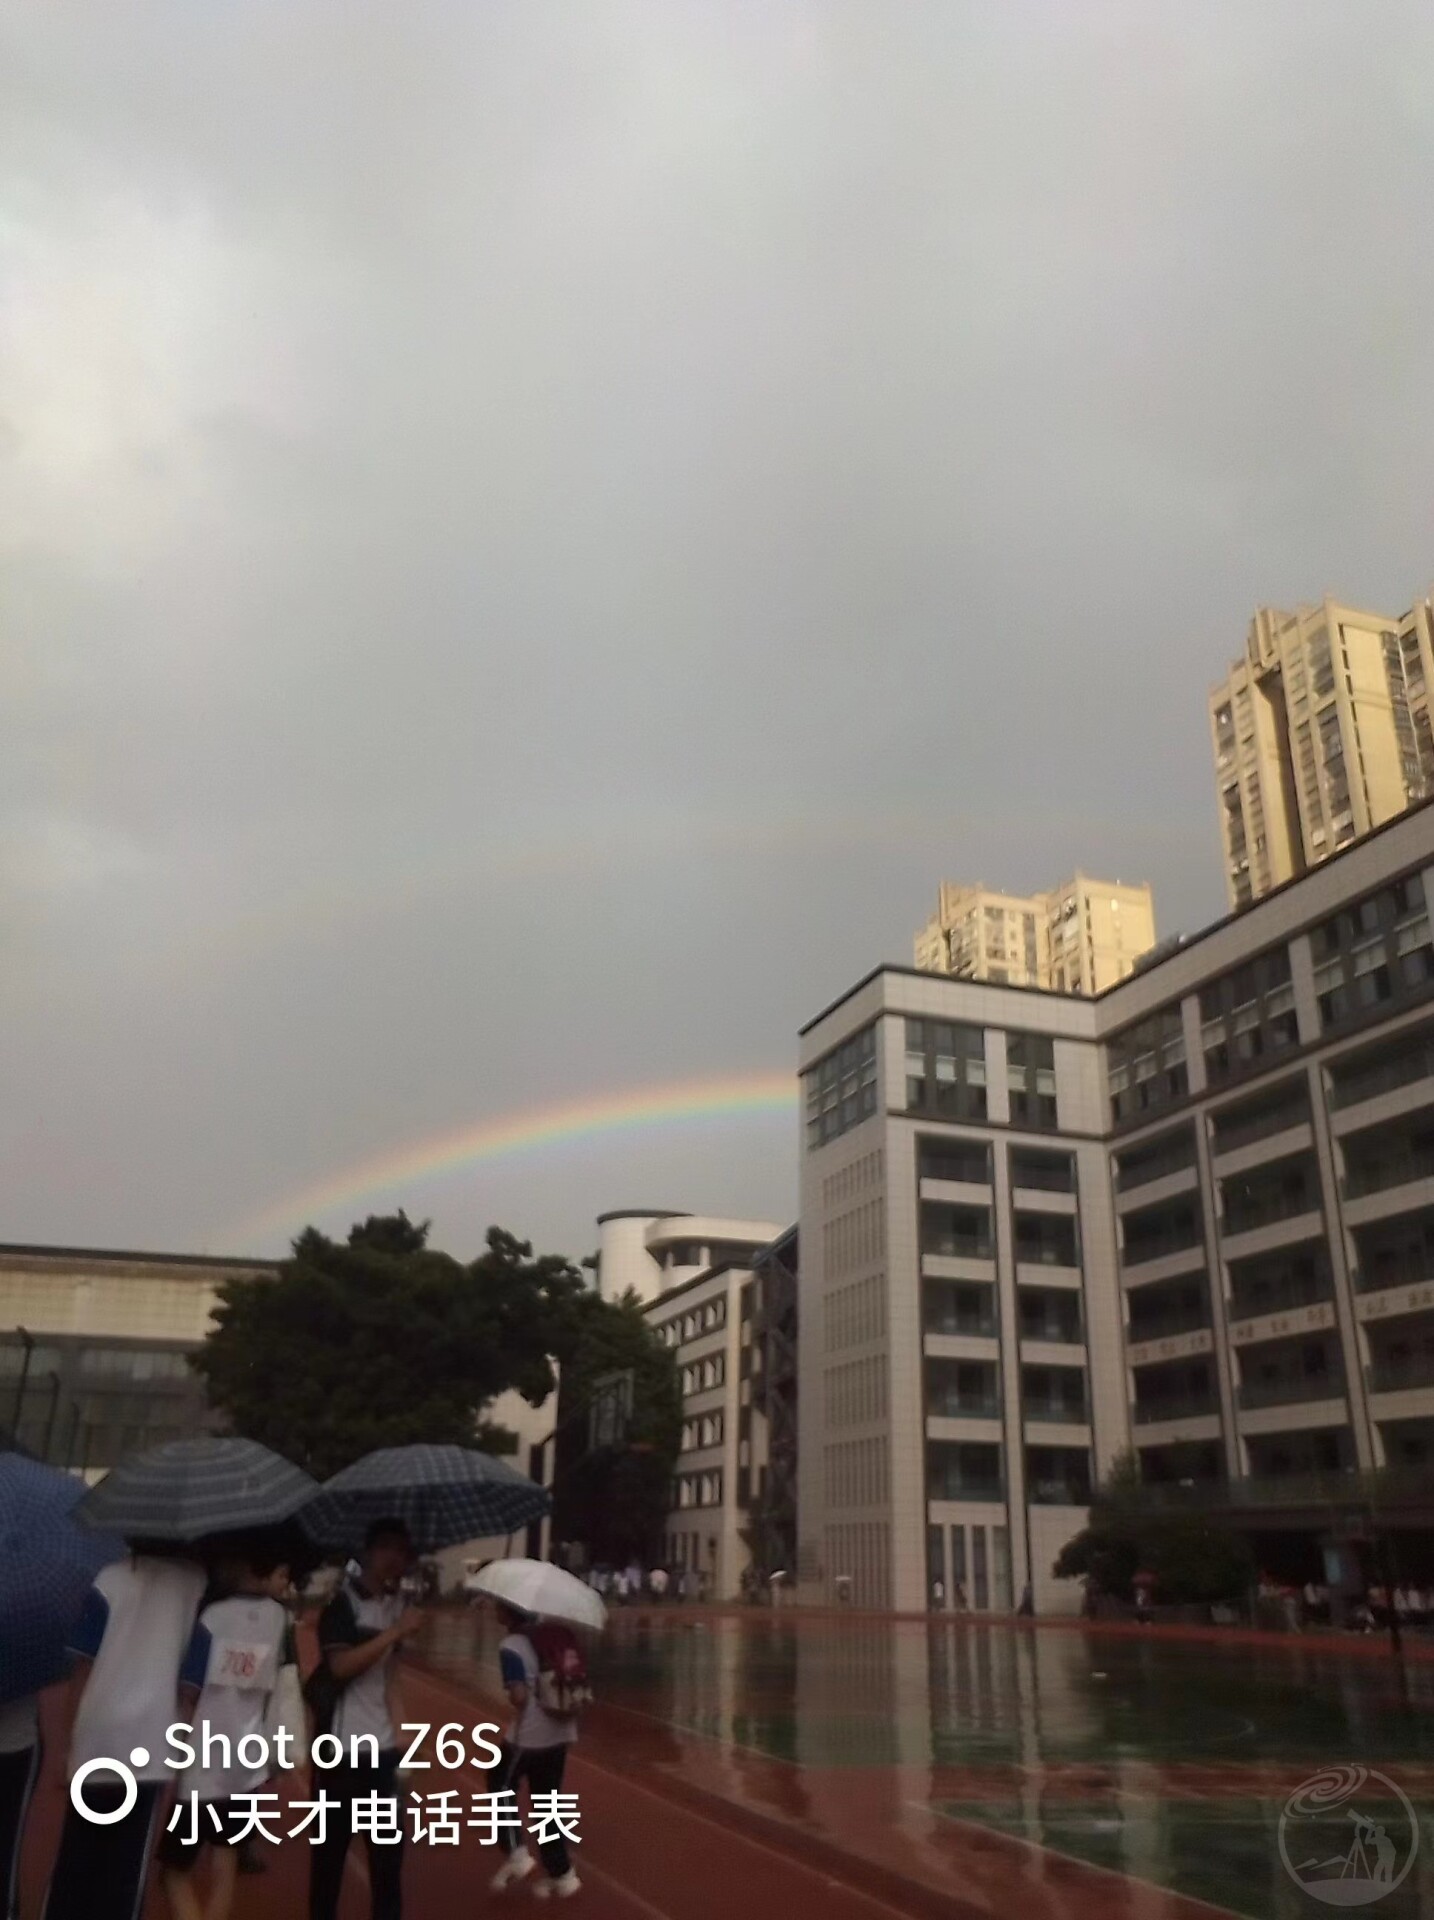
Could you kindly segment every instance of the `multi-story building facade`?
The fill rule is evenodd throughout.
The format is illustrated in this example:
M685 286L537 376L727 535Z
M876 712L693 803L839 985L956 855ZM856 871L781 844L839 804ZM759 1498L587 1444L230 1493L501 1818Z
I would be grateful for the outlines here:
M1129 975L1156 942L1153 901L1149 886L1096 880L1078 873L1072 880L1049 892L1024 897L995 892L981 885L940 884L936 916L914 938L916 968L960 978L1088 995L1099 993Z
M1148 1478L1220 1486L1223 1499L1324 1476L1434 1460L1434 805L1414 810L1092 1000L879 968L804 1029L799 1581L808 1597L830 1597L843 1574L866 1604L916 1609L960 1582L971 1606L1002 1608L1030 1581L1038 1611L1073 1610L1078 1595L1050 1575L1058 1547L1081 1526L1091 1483L1130 1445Z
M777 1223L720 1219L681 1213L628 1210L606 1213L599 1220L598 1284L604 1298L615 1299L632 1290L642 1300L649 1323L675 1356L683 1396L683 1428L663 1551L670 1567L702 1574L705 1590L718 1599L736 1598L752 1556L768 1480L768 1413L761 1382L768 1334L758 1306L765 1286L758 1268L765 1250L785 1236Z
M266 1262L175 1255L13 1245L0 1247L0 1427L13 1431L22 1446L42 1458L95 1478L126 1453L205 1428L207 1416L203 1386L188 1363L209 1329L220 1286L226 1279L274 1273Z
M1228 894L1232 907L1241 907L1318 864L1434 791L1434 736L1428 699L1434 676L1430 601L1419 602L1401 617L1359 611L1328 599L1292 613L1260 608L1250 625L1245 655L1210 695L1209 707Z

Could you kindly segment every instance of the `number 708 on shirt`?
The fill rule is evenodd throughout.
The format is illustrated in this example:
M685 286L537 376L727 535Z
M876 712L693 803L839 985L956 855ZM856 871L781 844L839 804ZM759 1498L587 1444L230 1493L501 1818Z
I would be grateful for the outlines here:
M444 1723L435 1730L432 1722L404 1722L400 1730L402 1735L411 1737L398 1765L406 1771L427 1769L435 1765L442 1770L458 1771L470 1765L483 1771L501 1764L503 1753L498 1737L501 1730L496 1722L479 1723L470 1729L457 1722ZM433 1758L421 1757L430 1741Z

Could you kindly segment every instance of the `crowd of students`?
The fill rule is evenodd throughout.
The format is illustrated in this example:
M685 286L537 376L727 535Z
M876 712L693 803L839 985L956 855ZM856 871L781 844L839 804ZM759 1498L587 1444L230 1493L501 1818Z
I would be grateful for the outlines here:
M398 1802L401 1743L400 1650L426 1619L405 1595L414 1553L402 1522L378 1521L318 1618L319 1661L299 1695L291 1567L280 1545L231 1542L217 1553L133 1543L130 1554L100 1572L69 1642L73 1665L58 1719L67 1740L66 1767L93 1819L69 1802L43 1908L44 1920L137 1920L157 1866L174 1920L228 1920L255 1794L279 1779L275 1766L246 1766L237 1759L245 1736L262 1735L272 1756L284 1712L302 1724L290 1727L291 1753L306 1755L312 1734L333 1733L347 1759L314 1775L312 1792L330 1801L321 1836L309 1846L309 1920L336 1920L356 1801L371 1796ZM488 1792L558 1792L577 1719L544 1705L538 1649L544 1629L518 1610L501 1607L500 1683L513 1717L488 1780ZM0 1705L0 1920L17 1920L20 1849L43 1759L39 1703L33 1698ZM543 1840L535 1860L514 1833L495 1834L505 1856L492 1883L502 1889L543 1868L535 1893L565 1898L580 1887L560 1832ZM402 1819L396 1844L366 1828L372 1920L402 1920ZM176 1773L168 1730L177 1722L194 1726L195 1763ZM229 1743L204 1755L199 1744L205 1729ZM134 1788L106 1764L117 1759L129 1766Z
M647 1600L661 1604L669 1599L680 1602L705 1602L711 1596L711 1578L705 1571L689 1568L670 1569L661 1565L646 1570L635 1560L624 1566L596 1565L586 1575L587 1584L605 1600L622 1606Z

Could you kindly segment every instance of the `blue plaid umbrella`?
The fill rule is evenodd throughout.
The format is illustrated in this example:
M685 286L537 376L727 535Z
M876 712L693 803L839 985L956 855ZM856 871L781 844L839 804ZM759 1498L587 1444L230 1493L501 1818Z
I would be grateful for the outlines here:
M97 1571L125 1553L123 1541L77 1526L72 1514L85 1489L84 1482L16 1452L0 1452L0 1704L36 1692L63 1676L65 1646Z
M338 1550L357 1548L369 1523L393 1517L406 1523L418 1552L430 1552L474 1538L511 1534L543 1516L550 1507L550 1494L499 1457L462 1446L422 1444L376 1450L328 1480L319 1496L300 1516L303 1526L321 1545Z
M85 1498L76 1516L85 1524L132 1539L194 1544L210 1536L270 1528L289 1519L318 1492L317 1482L282 1457L252 1440L227 1436L204 1436L167 1443L124 1459Z

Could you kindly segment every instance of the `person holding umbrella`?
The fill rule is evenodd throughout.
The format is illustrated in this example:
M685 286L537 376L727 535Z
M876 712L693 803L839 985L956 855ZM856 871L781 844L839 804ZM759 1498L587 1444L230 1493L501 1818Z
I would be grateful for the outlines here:
M158 1813L169 1776L165 1761L167 1727L190 1717L205 1677L206 1648L194 1628L207 1581L197 1543L217 1535L281 1524L318 1492L311 1478L261 1445L235 1437L207 1437L170 1443L125 1460L78 1503L76 1519L127 1539L131 1554L98 1573L69 1644L77 1666L68 1773L92 1811L112 1816L102 1824L80 1813L71 1797L45 1906L45 1920L130 1920L142 1910Z
M95 1576L106 1563L124 1555L123 1541L100 1536L74 1522L73 1511L84 1491L82 1483L15 1450L0 1451L0 1651L0 1920L14 1920L18 1910L18 1865L26 1821L43 1758L37 1696L69 1671L64 1646Z
M513 1791L525 1779L531 1796L561 1792L568 1748L577 1736L577 1713L590 1697L579 1651L567 1624L601 1628L607 1619L603 1602L589 1586L555 1565L520 1557L493 1561L477 1574L475 1584L496 1602L497 1617L507 1632L498 1649L503 1690L516 1715L501 1763L489 1774L490 1792ZM560 1826L537 1849L548 1878L533 1889L539 1897L568 1898L581 1890ZM523 1882L538 1864L510 1831L499 1829L497 1842L508 1857L490 1883L497 1892Z
M413 1558L412 1541L403 1520L380 1517L369 1524L358 1576L349 1575L319 1617L321 1681L309 1696L316 1709L316 1732L332 1732L344 1745L349 1758L324 1774L324 1789L339 1803L322 1840L311 1849L310 1920L336 1920L352 1824L352 1802L363 1796L397 1799L396 1774L401 1751L397 1733L403 1718L395 1690L398 1649L425 1624L423 1612L407 1606L399 1589ZM371 1835L367 1844L373 1920L402 1920L402 1843L377 1844ZM357 1762L355 1741L377 1756L370 1765Z
M204 1678L194 1645L194 1628L206 1572L191 1550L168 1542L133 1541L130 1557L100 1571L69 1643L77 1667L70 1687L74 1702L68 1772L72 1782L83 1772L83 1798L104 1825L80 1813L71 1798L50 1885L44 1920L128 1920L142 1908L160 1802L170 1777L165 1764L166 1730L175 1719L189 1719ZM116 1761L128 1766L134 1786L117 1773Z

